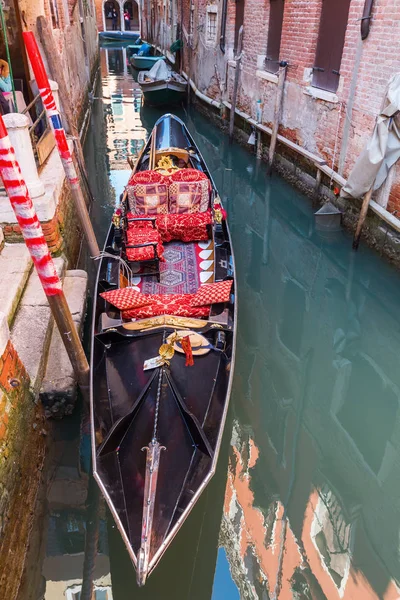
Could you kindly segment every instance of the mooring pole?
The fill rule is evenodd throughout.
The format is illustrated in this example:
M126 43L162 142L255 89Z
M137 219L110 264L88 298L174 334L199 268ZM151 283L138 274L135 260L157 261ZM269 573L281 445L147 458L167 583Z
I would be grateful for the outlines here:
M36 42L33 32L23 32L23 36L26 49L44 106L49 120L55 136L56 142L66 176L69 182L72 195L78 215L89 249L90 254L93 258L99 256L100 252L82 191L80 185L66 137L50 86L39 49Z
M0 116L0 175L9 198L27 247L30 253L67 352L74 370L79 385L84 395L88 392L89 378L89 366L62 288L61 281L57 273L26 185L8 135L2 116Z
M231 142L233 138L235 113L236 107L237 95L239 80L241 64L242 54L243 26L243 25L239 28L238 41L238 50L236 58L236 63L234 83L231 105L230 114L229 137L229 141Z
M358 249L361 233L362 228L367 215L369 204L372 196L373 190L373 183L371 188L365 195L363 200L358 222L357 225L355 234L353 240L352 246L354 250Z
M278 132L280 121L282 105L283 93L287 67L287 62L283 60L280 64L278 80L278 84L276 94L274 115L274 119L271 138L270 142L269 153L268 167L267 172L270 176L272 173L272 169L275 153Z

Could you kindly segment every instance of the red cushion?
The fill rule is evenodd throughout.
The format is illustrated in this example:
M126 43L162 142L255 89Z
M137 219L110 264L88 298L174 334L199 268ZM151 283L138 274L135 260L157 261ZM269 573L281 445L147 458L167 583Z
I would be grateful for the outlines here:
M162 242L168 242L172 240L178 240L186 242L208 240L209 238L207 227L212 221L211 208L204 213L184 214L162 215L157 216L157 228L161 236Z
M203 284L197 291L192 301L192 306L196 307L214 304L215 303L228 302L230 298L230 293L233 282L233 280L227 280L225 281L216 282L208 284Z
M168 213L168 189L169 179L158 172L154 171L140 171L132 176L129 181L127 187L129 207L134 214L141 215L148 215Z
M146 296L130 287L123 288L112 290L106 292L100 293L101 297L120 310L124 310L132 308L139 308L147 305L152 301Z
M146 296L152 303L146 306L138 308L126 310L122 313L122 317L126 319L137 318L143 318L168 314L179 316L192 317L208 317L209 313L209 307L205 306L195 307L191 305L194 294L151 294Z
M130 229L137 228L154 229L154 226L152 221L144 221L140 219L144 216L142 215L136 215L131 212L128 212L126 216L127 216L128 222L128 228Z
M206 180L209 184L209 189L211 189L210 183L206 174L202 171L191 168L181 169L177 171L169 176L170 182L193 182Z
M133 228L128 229L126 233L127 241L127 245L138 245L150 242L157 244L157 254L159 259L163 261L163 257L164 249L159 232L153 228L151 230L146 228ZM126 248L126 255L128 260L132 262L137 262L151 260L155 259L154 246L145 246L138 248Z
M209 208L209 185L207 180L192 182L172 182L169 187L169 203L168 205L170 214L179 214L203 212Z

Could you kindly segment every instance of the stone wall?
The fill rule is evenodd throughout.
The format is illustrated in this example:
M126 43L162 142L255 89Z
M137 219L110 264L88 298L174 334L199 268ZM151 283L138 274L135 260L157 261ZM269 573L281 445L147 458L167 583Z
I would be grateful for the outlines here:
M15 598L18 590L20 578L23 570L27 548L26 542L32 523L33 508L44 458L45 444L45 436L43 411L40 405L35 404L29 391L29 378L10 339L5 316L0 312L0 468L0 588L4 598ZM17 469L15 459L18 455Z

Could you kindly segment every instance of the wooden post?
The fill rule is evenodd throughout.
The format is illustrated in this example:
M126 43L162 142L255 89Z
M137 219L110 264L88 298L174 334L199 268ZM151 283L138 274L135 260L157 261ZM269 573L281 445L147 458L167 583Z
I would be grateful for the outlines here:
M50 27L49 22L43 15L37 18L37 28L41 44L42 44L47 60L48 66L52 76L52 79L56 81L59 87L59 94L61 98L62 108L62 115L66 130L69 134L73 135L76 141L75 146L79 163L85 172L85 164L83 152L80 140L79 131L77 123L70 99L70 92L68 89L64 75L64 71L61 60L60 54L55 44L52 31Z
M354 250L358 249L361 233L362 228L367 214L370 201L372 196L373 190L373 183L370 190L365 194L362 205L356 230L354 237L352 246Z
M269 162L267 172L271 176L275 152L278 132L280 121L282 104L284 87L285 80L287 67L287 63L283 60L280 64L278 83L276 94L274 116L274 120L271 137L269 151Z
M322 173L320 169L317 169L316 180L315 178L314 197L314 202L317 202L319 195L321 184L322 177Z
M241 65L242 51L243 29L243 25L239 28L238 45L238 52L236 58L236 64L234 84L231 105L230 114L229 137L229 141L232 142L234 129L234 123L237 95Z

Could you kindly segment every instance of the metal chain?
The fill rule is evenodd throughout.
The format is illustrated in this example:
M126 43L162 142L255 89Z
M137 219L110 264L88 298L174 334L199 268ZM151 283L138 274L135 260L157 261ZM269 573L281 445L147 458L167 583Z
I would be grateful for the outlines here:
M152 438L152 443L156 442L156 437L158 421L159 409L160 398L161 392L162 379L164 371L164 367L161 367L159 373L158 389L157 392L156 403L154 421L153 440Z

